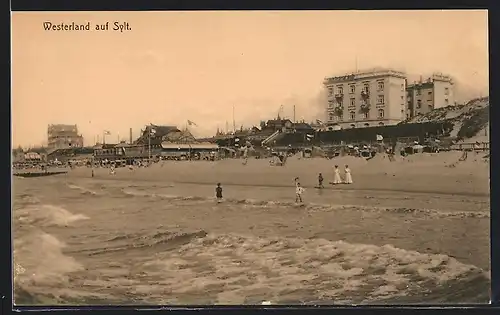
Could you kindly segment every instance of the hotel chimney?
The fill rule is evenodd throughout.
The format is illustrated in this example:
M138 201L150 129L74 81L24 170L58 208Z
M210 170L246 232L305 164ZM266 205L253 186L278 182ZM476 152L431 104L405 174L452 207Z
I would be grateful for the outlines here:
M133 141L132 136L132 128L130 128L129 131L129 144L132 144Z

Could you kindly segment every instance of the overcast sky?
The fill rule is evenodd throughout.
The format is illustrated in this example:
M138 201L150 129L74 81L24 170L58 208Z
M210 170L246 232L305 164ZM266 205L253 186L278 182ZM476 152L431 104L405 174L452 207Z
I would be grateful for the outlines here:
M291 118L295 103L297 119L322 118L325 107L322 82L326 76L351 72L357 68L390 67L406 71L412 78L438 71L453 76L457 83L457 93L461 99L488 95L488 50L487 11L252 11L227 12L100 12L60 13L40 12L12 13L12 128L14 145L38 145L46 142L48 123L77 124L88 145L104 130L112 131L107 142L116 142L118 138L128 139L129 128L133 128L134 139L145 124L171 124L183 127L188 119L199 125L190 129L197 136L214 134L217 128L225 129L227 120L232 130L232 109L234 104L236 125L252 126L277 115L280 105L284 104L284 114ZM43 25L45 21L83 24L89 20L91 27L113 21L128 22L132 30L124 32L114 31L45 31Z

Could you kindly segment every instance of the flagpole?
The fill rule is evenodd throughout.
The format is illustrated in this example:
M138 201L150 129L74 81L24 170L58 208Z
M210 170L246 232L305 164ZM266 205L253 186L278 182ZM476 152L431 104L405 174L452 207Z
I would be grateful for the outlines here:
M235 132L235 107L233 104L233 135Z

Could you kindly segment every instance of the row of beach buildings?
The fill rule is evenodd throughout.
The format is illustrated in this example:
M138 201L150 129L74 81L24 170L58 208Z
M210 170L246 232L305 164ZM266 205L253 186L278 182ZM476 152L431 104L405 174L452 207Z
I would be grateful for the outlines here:
M409 82L406 73L392 69L377 68L368 70L324 78L323 85L327 92L326 119L312 122L296 121L281 117L261 122L260 126L255 126L249 129L234 130L228 133L219 132L213 137L202 139L195 139L188 129L182 130L174 126L147 125L137 140L132 139L132 129L129 141L116 143L105 143L105 133L102 137L102 143L97 143L91 147L84 147L84 141L76 125L60 124L49 125L47 131L48 146L24 152L18 150L18 159L41 159L45 160L64 159L77 155L84 156L88 155L100 159L115 159L121 156L148 158L152 155L177 153L185 151L210 152L223 148L237 149L248 144L259 147L288 146L294 143L321 145L331 142L374 140L376 135L383 134L393 139L423 137L429 134L446 134L450 127L446 124L411 124L402 127L399 123L409 120L416 116L425 114L435 109L455 105L454 84L450 76L436 73L424 80Z

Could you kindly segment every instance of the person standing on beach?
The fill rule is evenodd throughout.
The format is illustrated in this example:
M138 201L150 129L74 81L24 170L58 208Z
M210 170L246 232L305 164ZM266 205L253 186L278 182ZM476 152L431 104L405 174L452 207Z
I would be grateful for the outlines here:
M351 174L351 171L348 165L345 165L345 170L344 168L345 175L345 179L344 183L347 184L352 184L353 182Z
M323 179L324 181L322 174L323 173L319 173L318 178L318 188L324 188L323 183Z
M340 184L342 183L342 179L341 179L339 170L338 165L335 165L334 168L334 179L332 183L334 185Z
M220 183L217 183L217 186L215 190L216 194L216 198L218 203L222 202L223 195L222 194L223 190Z
M304 193L304 189L297 181L296 190L296 198L295 202L298 203L303 203L302 196L301 198L303 191Z

